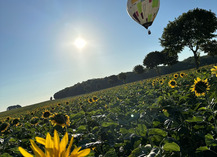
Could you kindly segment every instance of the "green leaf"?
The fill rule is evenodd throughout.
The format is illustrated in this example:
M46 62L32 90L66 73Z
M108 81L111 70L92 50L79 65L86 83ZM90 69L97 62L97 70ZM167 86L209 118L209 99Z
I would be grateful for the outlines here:
M213 136L211 134L207 134L206 136L205 134L205 141L207 146L217 146L217 140L214 140Z
M108 150L104 156L105 157L116 157L117 155L115 149L110 149L109 152Z
M169 117L169 114L166 109L164 112L163 110L163 114L167 117Z
M180 151L180 149L179 145L174 142L170 143L166 143L163 147L164 150L167 151Z
M15 139L11 137L9 141L10 142L16 142L18 140L15 140Z
M160 135L164 137L167 136L167 132L161 129L157 128L151 128L153 129L149 129L148 135Z
M204 110L208 110L207 109L206 107L202 107L197 110L199 111Z
M153 126L155 127L161 124L159 121L153 121Z
M211 115L210 117L209 115L208 121L210 122L214 117Z
M117 126L118 124L114 122L103 122L102 125L102 127L108 127L113 126Z
M5 153L0 156L2 157L13 157L7 153Z
M87 130L87 126L86 125L82 125L77 128L78 132Z
M125 134L129 133L127 129L123 128L120 128L120 132L123 134Z
M199 117L193 116L194 117L185 121L189 122L203 122L203 117Z
M202 129L206 127L203 125L196 125L192 128L197 129Z
M195 108L194 109L195 112L199 107L201 103L197 103Z
M196 149L196 153L209 150L210 149L206 146L202 146Z
M138 124L138 125L135 129L135 133L138 135L145 137L146 136L147 128L144 124Z
M144 147L144 146L140 146L136 148L131 152L132 153L128 156L131 157L141 156L139 155L143 154L148 154L149 153L151 149L149 150Z

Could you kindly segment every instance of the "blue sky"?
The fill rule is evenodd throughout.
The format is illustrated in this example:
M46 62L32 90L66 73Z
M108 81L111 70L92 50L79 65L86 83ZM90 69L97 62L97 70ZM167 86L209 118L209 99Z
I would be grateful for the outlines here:
M126 8L127 1L125 0L40 0L0 0L0 112L6 110L7 106L19 104L23 106L32 104L48 100L56 92L64 88L89 79L96 78L100 78L111 75L131 71L135 65L142 64L143 59L149 52L162 49L159 42L163 29L166 25L184 12L197 7L209 10L217 14L217 0L161 0L160 9L156 18L152 26L150 28L153 33L149 36L144 28L131 19L127 13ZM87 44L81 51L72 44L79 37L85 39ZM194 54L186 49L179 56L179 61Z

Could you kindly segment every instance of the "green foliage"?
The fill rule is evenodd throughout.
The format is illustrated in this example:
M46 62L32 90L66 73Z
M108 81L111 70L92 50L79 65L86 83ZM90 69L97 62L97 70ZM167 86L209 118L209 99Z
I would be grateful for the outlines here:
M167 151L172 151L170 152L175 151L180 151L180 149L179 145L174 142L170 143L166 143L163 147L164 150Z
M155 68L159 65L164 63L164 57L163 53L162 53L158 51L153 51L155 52L150 52L145 58L143 61L143 65L150 69Z
M116 75L112 75L108 77L108 81L110 84L114 84L117 83L118 79L118 77Z
M182 51L185 46L187 46L193 52L196 66L197 69L199 66L199 54L198 50L201 49L205 41L208 41L214 37L215 37L215 32L217 28L217 18L215 14L215 13L203 9L195 8L197 9L190 10L186 13L184 13L173 21L174 22L169 22L169 23L164 30L164 31L161 38L160 39L161 44L165 49L167 51L172 54L176 55Z
M176 54L170 54L170 52L165 50L164 50L160 53L163 53L164 57L163 56L164 59L163 64L165 65L169 65L170 66L176 64L178 61L178 55Z
M201 49L203 51L205 52L203 53L209 53L207 54L213 57L215 57L216 54L217 56L217 41L215 40L210 40L212 41L208 41L202 44Z
M19 145L32 154L29 139L35 139L35 137L40 137L45 138L48 131L52 136L54 129L58 130L59 135L61 139L67 130L69 137L74 136L74 144L83 148L88 147L92 149L90 156L169 156L196 156L200 157L207 156L215 156L217 151L217 144L216 135L217 131L216 116L217 105L216 92L217 82L216 77L212 75L210 69L214 66L205 66L199 71L192 70L178 72L187 74L182 77L179 76L175 79L178 87L172 88L167 83L174 78L173 74L163 76L132 83L124 84L123 85L80 96L46 102L44 104L34 105L28 108L16 109L20 111L18 115L9 117L7 116L1 116L0 125L1 130L0 137L0 156L12 156L17 157L21 156L17 148ZM68 115L71 123L66 127L62 127L58 125L54 126L51 122L51 117L46 119L42 118L42 114L46 110L50 111L52 116L54 113ZM197 97L190 89L197 77L208 80L210 87L205 96ZM37 117L38 123L33 125L31 122L33 117ZM15 125L12 120L19 117L19 124ZM93 102L87 101L94 97L98 97L97 101ZM11 124L4 129L5 124ZM151 83L155 81L154 85Z
M123 73L118 74L118 79L124 82L125 83L127 77L125 73L121 72Z
M136 65L133 70L134 73L138 74L142 74L144 71L144 67L141 65Z

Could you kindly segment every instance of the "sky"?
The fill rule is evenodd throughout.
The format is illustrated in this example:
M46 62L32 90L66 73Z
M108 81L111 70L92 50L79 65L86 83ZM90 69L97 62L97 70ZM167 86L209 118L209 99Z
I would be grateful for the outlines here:
M147 30L131 19L126 10L127 0L27 0L0 0L0 112L6 110L8 106L17 105L25 106L49 100L56 92L80 82L95 78L101 78L112 75L116 75L122 72L130 72L137 64L142 64L143 60L147 54L153 51L160 51L163 49L160 44L159 39L163 32L169 21L172 21L183 13L195 8L201 8L209 10L217 14L217 0L161 0L160 5L160 9L156 18L150 29L152 34L148 35ZM78 49L74 43L77 38L82 38L86 43L85 47ZM179 56L180 61L194 54L187 49L185 49Z

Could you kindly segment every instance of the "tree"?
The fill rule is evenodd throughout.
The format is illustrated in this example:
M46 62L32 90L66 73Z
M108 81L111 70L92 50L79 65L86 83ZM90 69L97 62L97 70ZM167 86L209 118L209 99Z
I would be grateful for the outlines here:
M108 81L111 85L115 84L118 80L118 77L116 75L112 75L108 77Z
M195 8L197 9L190 10L186 13L184 13L172 22L168 22L170 23L164 29L164 31L161 38L160 39L161 45L168 51L172 54L175 55L181 52L184 48L186 46L193 52L196 66L197 69L199 66L199 51L201 47L204 42L209 40L216 36L215 34L214 34L217 28L217 19L215 13L203 9Z
M145 58L143 61L143 65L150 69L157 68L157 66L164 63L164 57L163 53L162 53L158 51L153 51L155 52L150 52Z
M123 73L118 74L118 79L124 82L125 84L126 78L127 77L125 73L121 72Z
M133 72L135 72L137 74L142 74L144 71L144 67L141 65L136 65L133 70Z
M178 55L177 54L171 55L168 51L164 50L160 53L163 53L164 57L164 61L163 64L165 65L169 65L170 66L176 64L178 61Z
M216 54L217 56L217 41L215 40L211 40L213 41L208 41L201 46L201 50L205 52L203 53L209 53L207 54L213 57L215 57Z
M21 107L20 105L16 105L12 106L9 106L7 109L7 111L18 108L22 108Z

